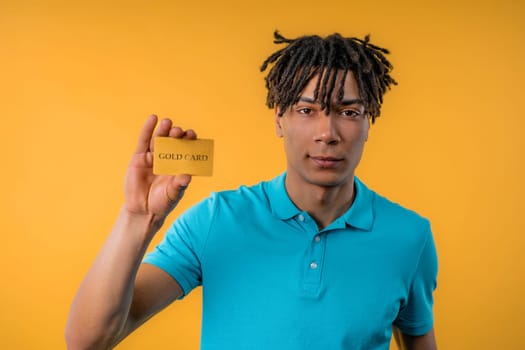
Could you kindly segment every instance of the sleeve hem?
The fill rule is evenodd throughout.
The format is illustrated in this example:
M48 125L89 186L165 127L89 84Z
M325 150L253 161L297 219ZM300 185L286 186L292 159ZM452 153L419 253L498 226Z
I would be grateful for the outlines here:
M412 336L421 336L426 334L432 330L433 326L433 322L429 322L418 326L409 326L393 325L395 326L404 334L406 334Z
M149 260L147 256L143 261L142 263L152 265L164 271L165 272L178 283L181 288L183 292L183 295L178 299L180 300L184 298L193 288L183 277L182 274L178 273L179 272L175 270L171 270L160 264L156 261L150 259Z

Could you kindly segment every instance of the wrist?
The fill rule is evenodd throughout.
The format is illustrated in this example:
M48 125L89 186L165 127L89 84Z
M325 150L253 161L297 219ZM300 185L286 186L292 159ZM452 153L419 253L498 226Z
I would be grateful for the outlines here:
M154 236L156 232L160 229L164 222L165 217L160 217L157 215L150 213L146 213L133 211L128 209L125 204L123 205L120 212L119 217L119 223L128 229L124 231L133 232L149 240Z

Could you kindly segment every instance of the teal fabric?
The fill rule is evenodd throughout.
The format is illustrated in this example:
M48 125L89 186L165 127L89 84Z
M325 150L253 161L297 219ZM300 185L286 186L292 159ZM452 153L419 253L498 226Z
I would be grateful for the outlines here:
M203 285L203 311L201 345L202 350L229 349L353 349L388 349L394 324L407 334L420 335L427 333L433 326L432 293L436 286L437 256L428 220L390 201L368 189L359 179L355 178L356 197L350 209L322 231L308 213L298 209L287 195L284 185L285 173L273 180L237 190L215 193L187 211L169 229L164 239L143 261L166 271L180 284L186 294L199 285Z

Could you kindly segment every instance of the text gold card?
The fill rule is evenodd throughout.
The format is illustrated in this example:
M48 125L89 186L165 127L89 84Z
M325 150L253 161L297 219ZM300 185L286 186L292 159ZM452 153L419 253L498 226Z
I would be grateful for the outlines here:
M153 173L159 175L170 175L185 174L207 176L211 176L213 171L213 151L214 141L210 139L199 139L193 140L177 139L169 137L155 137L154 142L154 152Z

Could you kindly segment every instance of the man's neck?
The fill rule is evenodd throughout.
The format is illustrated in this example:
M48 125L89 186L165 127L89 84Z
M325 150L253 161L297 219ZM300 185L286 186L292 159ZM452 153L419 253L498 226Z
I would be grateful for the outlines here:
M314 218L320 230L330 225L336 219L349 209L353 202L355 194L353 177L344 184L337 186L331 186L327 187L296 180L287 175L285 182L287 192L292 201L298 208L307 212Z

